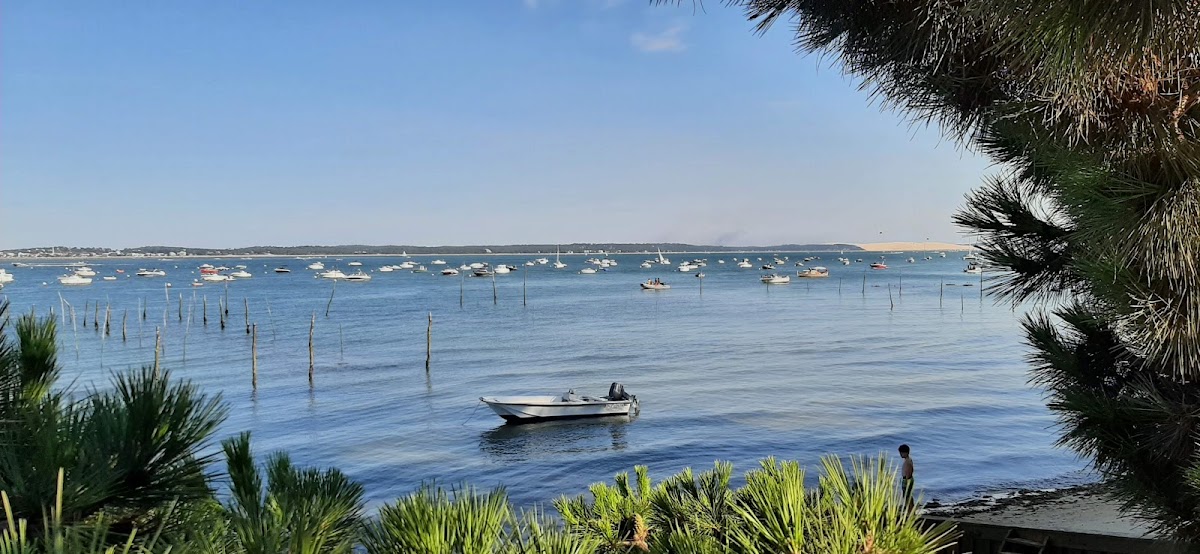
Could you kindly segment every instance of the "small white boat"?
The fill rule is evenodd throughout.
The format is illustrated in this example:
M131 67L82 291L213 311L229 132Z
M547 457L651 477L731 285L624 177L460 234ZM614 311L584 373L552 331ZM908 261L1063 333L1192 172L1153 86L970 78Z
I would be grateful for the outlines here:
M205 284L197 280L194 280L191 285L191 286L196 287L201 287Z
M647 261L640 263L640 267L644 269L648 269L652 267L651 263Z
M498 415L509 423L528 423L549 420L635 415L639 409L639 402L636 397L625 392L621 383L613 383L610 387L608 395L603 397L578 396L573 389L560 396L531 396L481 397L480 400L486 404Z
M87 266L83 266L78 268L74 272L74 274L83 277L96 277L96 272Z
M0 269L0 284L13 282L15 278L13 274L7 273L7 271L3 269Z
M240 269L240 270L232 272L228 274L231 277L239 279L246 279L254 277L252 274L244 269Z
M204 263L206 264L202 264L197 268L202 270L205 269L212 269L215 267L210 264Z
M973 274L982 274L983 270L982 266L974 263L970 263L964 271L964 273Z
M410 270L415 268L416 264L411 261L406 260L400 264L394 266L395 269L406 270Z
M341 271L337 269L332 269L318 274L317 276L321 278L330 279L345 279L346 275Z
M353 261L346 264L349 266L354 267L358 267L363 265L361 262L357 261Z
M783 275L785 276L776 275L772 274L773 275L766 275L761 277L761 282L765 284L786 284L790 283L790 276Z
M234 266L234 269L243 270L247 269L247 266L243 264L239 264Z
M906 259L907 264L908 263L915 263L916 260L912 257L910 257Z
M359 270L354 273L346 276L344 278L345 281L358 282L365 282L371 280L371 276L361 270Z
M549 262L548 258L543 257L536 260L535 260L537 264L544 265L548 264Z
M973 253L969 253L961 258L965 261L978 261L980 258L976 255Z
M775 266L771 264L763 264L760 269L765 270L774 270Z
M744 269L748 269L752 268L752 264L747 260L749 259L744 259L736 264L738 267Z
M306 269L313 270L324 270L325 268L324 263L317 261L319 262L314 262L308 265Z
M697 264L686 262L679 264L677 271L680 272L690 272L694 270L699 269L700 266Z
M556 257L553 266L556 269L562 269L567 267L567 264L561 262L560 257L559 247L556 246Z
M142 277L159 277L166 276L166 272L162 270L158 269L140 269L136 274L137 276Z
M512 272L509 266L502 264L495 266L493 271L497 274L506 274Z
M531 260L524 263L524 264L526 267L535 266L536 264L536 262Z
M291 270L285 267L279 267L274 269L275 274L276 273L289 273L292 271Z
M392 272L395 270L392 266L388 265L390 266L383 266L378 269L379 272Z
M667 290L671 288L668 284L664 283L656 279L652 279L647 281L639 284L643 290Z
M470 265L465 264L459 266L458 270L461 271L469 271L473 269L469 266Z
M598 270L588 267L590 268L585 268L581 269L578 273L587 275L596 274Z
M446 260L436 259L429 263L431 263L431 265L446 265Z
M201 278L203 281L214 282L232 281L233 279L231 276L217 273L211 274L204 274Z
M91 278L84 277L74 274L57 277L58 281L65 286L78 286L89 285L93 282Z
M448 276L453 276L459 274L459 270L452 268L446 268L441 271L441 275Z
M495 275L490 268L486 266L472 269L472 274L476 277L487 277Z
M485 264L481 262L477 262L469 264L469 268L472 269L479 269L483 268L488 264Z
M102 280L107 281L113 281L117 280L117 277L113 276L104 276L103 275Z
M428 269L423 265L419 265L414 270L413 268L412 273L424 273L428 272Z
M829 272L827 268L819 266L814 266L797 272L797 277L806 278L826 278L829 276Z

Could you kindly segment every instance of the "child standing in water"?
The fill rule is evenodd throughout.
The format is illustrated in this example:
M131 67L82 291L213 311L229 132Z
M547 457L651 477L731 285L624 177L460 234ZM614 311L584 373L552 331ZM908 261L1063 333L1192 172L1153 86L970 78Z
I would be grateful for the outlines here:
M898 449L900 455L903 460L902 470L901 474L903 491L907 506L910 510L914 508L913 490L914 488L914 470L913 461L910 455L910 447L906 444L901 444Z

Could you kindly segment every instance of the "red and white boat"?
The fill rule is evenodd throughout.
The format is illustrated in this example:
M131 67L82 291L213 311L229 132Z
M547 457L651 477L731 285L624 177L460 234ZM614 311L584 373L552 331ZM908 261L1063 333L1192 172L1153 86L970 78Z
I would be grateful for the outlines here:
M883 270L888 269L888 266L882 262L875 262L870 264L870 268L876 270Z

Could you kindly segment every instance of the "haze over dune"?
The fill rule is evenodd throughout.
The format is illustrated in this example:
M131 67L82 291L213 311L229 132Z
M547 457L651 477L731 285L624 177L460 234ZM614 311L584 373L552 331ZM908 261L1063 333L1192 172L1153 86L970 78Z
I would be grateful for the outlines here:
M925 241L927 242L890 242L868 243L859 243L854 245L866 251L964 251L973 249L970 245Z

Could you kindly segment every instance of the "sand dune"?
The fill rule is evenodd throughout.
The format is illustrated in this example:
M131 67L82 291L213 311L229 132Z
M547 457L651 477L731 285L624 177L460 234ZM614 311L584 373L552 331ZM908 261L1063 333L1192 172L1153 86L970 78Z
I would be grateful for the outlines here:
M879 243L861 243L855 245L866 251L878 252L881 251L898 251L902 252L913 251L965 251L973 248L969 245L935 242L881 242Z

